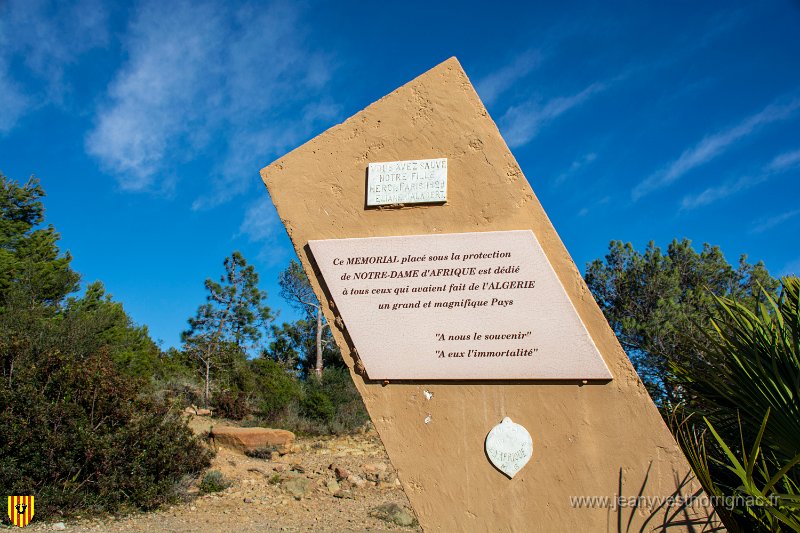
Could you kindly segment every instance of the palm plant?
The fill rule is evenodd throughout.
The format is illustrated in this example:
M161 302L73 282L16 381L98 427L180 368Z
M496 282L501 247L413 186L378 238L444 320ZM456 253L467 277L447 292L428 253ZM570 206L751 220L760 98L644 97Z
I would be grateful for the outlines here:
M728 528L735 531L800 531L800 358L800 279L793 276L782 279L783 292L777 300L764 293L764 303L753 309L729 298L716 298L716 315L711 319L705 342L696 342L698 356L709 363L705 371L693 374L682 368L673 369L684 380L688 389L701 400L705 412L685 413L677 411L674 418L676 435L707 494L717 498L719 513Z

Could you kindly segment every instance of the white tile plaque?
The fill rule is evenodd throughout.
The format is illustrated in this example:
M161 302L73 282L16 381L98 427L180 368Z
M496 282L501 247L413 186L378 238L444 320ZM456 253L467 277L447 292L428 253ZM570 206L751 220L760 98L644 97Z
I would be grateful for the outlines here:
M510 418L506 417L488 433L485 442L486 454L493 465L510 478L514 477L529 461L532 455L532 438L525 427L513 422Z
M461 380L513 379L611 379L610 372L531 230L515 231L342 239L310 241L309 246L370 379Z
M367 206L375 206L397 204L432 203L441 203L446 201L447 193L447 159L443 158L432 159L369 163L368 169L367 192Z

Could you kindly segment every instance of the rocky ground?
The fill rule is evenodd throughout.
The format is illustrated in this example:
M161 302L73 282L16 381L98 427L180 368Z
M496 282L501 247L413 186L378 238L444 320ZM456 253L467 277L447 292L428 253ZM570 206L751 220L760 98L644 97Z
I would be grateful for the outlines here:
M338 532L419 531L409 505L381 443L373 429L357 435L342 437L299 438L291 453L280 455L276 453L267 459L249 457L235 450L220 445L211 469L221 472L232 485L221 492L204 494L199 488L199 479L189 487L189 501L155 512L131 515L124 517L82 517L60 523L31 523L27 530L40 531L61 530L79 532L193 532L334 531ZM213 422L204 416L190 420L190 424L198 434L207 429Z

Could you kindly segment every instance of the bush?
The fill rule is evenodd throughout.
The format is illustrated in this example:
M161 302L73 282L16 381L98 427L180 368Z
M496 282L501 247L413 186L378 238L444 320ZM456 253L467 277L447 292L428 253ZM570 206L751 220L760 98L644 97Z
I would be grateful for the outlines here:
M204 493L208 493L221 492L230 486L232 482L228 481L220 471L212 470L205 474L199 486L200 491Z
M251 407L246 395L242 391L234 390L223 390L214 393L212 397L211 406L212 410L217 417L227 418L235 420L241 420L251 414Z
M326 368L321 381L312 375L304 382L296 382L298 386L302 385L301 396L287 404L281 414L266 421L280 427L291 430L296 433L313 435L350 433L360 429L369 419L367 412L346 368Z
M250 367L255 376L257 401L257 407L262 417L268 420L274 420L285 414L290 405L299 401L302 395L302 388L297 378L287 373L286 369L275 361L265 358L258 358L250 362Z
M175 487L186 476L195 475L210 464L210 453L194 436L175 408L139 394L143 383L120 374L106 351L82 357L49 349L36 355L36 364L16 367L13 378L0 381L0 457L0 486L5 494L35 494L37 502L37 516L44 519L55 513L67 514L84 510L99 512L114 512L133 508L147 511L175 498Z

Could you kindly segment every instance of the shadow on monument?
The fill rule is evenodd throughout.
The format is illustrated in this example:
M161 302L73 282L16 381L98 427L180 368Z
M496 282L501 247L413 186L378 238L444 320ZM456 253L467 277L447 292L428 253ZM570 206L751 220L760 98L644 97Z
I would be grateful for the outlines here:
M641 503L655 500L644 496L652 466L652 461L648 466L644 479L635 496L624 496L624 469L620 467L619 472L616 504L609 509L609 520L612 513L616 513L616 533L647 532L667 532L676 529L698 533L727 531L715 511L704 517L691 512L693 502L702 502L703 489L699 488L687 495L685 491L696 478L690 469L681 479L676 473L675 481L676 489L666 498L659 498L660 502L651 509L642 507ZM645 519L641 524L634 524L637 513ZM621 504L628 501L633 502L630 506Z

